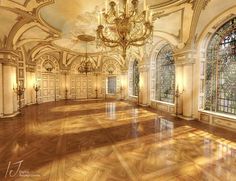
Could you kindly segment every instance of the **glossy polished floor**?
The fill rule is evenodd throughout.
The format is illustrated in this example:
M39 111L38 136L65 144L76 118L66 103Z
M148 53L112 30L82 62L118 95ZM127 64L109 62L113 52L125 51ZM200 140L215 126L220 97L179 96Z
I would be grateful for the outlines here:
M88 102L68 101L57 102L35 105L24 108L23 115L15 118L3 119L0 120L0 180L31 180L56 181L85 180L92 181L115 180L133 180L137 181L141 180L160 181L176 180L197 181L205 180L214 181L232 181L236 180L236 134L232 132L218 128L214 128L196 121L191 122L175 119L163 113L157 112L132 105L125 102L116 102L92 101Z

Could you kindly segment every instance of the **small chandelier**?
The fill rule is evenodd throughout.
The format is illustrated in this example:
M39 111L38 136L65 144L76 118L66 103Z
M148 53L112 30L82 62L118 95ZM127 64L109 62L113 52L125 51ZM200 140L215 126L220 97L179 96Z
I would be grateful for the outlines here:
M123 0L123 10L120 11L119 4L114 1L109 2L110 9L108 11L108 0L106 0L105 12L101 12L98 16L98 22L99 24L97 30L97 38L99 42L108 47L122 47L122 55L125 60L126 54L127 49L131 46L135 46L137 47L145 45L152 36L153 32L152 17L152 12L149 11L146 5L146 0L144 0L144 7L142 12L139 12L138 7L138 0L132 0L130 3L130 0ZM101 23L104 22L104 25Z
M87 49L87 43L95 40L96 39L92 36L88 35L79 35L77 38L82 41L86 42L86 46L85 59L83 59L78 68L78 72L81 73L85 73L87 77L87 74L95 71L95 67L94 69L93 64L90 60L88 56Z

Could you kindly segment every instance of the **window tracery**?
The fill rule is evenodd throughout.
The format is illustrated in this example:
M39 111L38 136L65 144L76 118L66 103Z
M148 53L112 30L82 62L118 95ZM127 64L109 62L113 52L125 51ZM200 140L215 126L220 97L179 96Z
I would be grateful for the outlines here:
M136 59L133 63L133 94L134 96L138 96L139 92L139 75L138 62Z
M175 67L174 63L173 52L172 47L168 44L162 47L157 55L156 60L156 100L157 100L170 103L174 103L175 85Z
M206 71L205 80L205 110L225 113L232 114L236 114L236 18L233 18L218 29L211 39L207 49Z

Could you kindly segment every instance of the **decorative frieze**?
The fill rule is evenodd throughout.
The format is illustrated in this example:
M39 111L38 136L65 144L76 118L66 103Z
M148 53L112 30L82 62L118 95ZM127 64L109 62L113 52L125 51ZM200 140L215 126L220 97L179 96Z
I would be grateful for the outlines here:
M36 71L36 67L34 66L27 66L26 68L26 72L35 72Z

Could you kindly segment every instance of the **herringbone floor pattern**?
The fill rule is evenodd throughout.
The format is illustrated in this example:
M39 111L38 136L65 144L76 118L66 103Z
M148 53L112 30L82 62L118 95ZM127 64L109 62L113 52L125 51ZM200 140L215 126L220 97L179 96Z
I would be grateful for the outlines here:
M12 118L4 119L0 120L0 180L6 180L35 181L39 180L46 181L93 181L118 180L123 181L127 180L142 181L142 180L159 181L179 180L194 181L232 181L236 180L236 137L235 133L225 130L211 127L195 121L189 122L179 119L174 118L163 113L139 107L123 102L87 101L89 102L67 101L52 103L48 103L40 105L35 105L24 108L23 115Z

